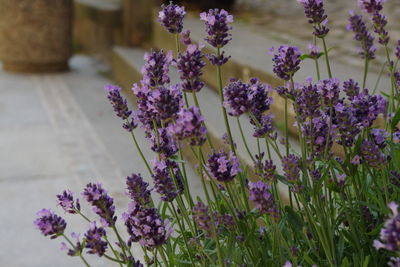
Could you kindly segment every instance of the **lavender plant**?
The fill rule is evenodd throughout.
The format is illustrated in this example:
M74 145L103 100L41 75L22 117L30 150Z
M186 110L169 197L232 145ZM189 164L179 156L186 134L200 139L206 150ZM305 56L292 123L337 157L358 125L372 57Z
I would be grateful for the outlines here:
M136 109L131 111L118 86L106 86L108 98L117 116L122 119L122 127L130 133L136 150L146 166L149 174L133 174L126 178L127 194L131 202L121 217L127 234L123 236L117 220L119 216L113 199L100 184L89 183L81 194L97 216L95 221L82 211L80 202L68 189L57 196L57 204L69 215L82 217L89 227L81 240L75 232L68 238L66 220L47 209L40 210L34 223L45 237L66 239L62 246L69 256L79 256L86 266L90 266L85 254L94 254L120 266L384 266L400 266L400 220L397 204L400 200L400 129L399 88L400 75L397 66L400 55L400 40L394 52L395 61L391 60L389 34L385 29L387 23L382 11L384 0L359 0L360 9L371 17L374 31L387 56L388 73L391 81L391 95L374 95L365 85L369 62L375 58L374 36L361 16L351 12L348 26L361 48L358 53L366 61L362 86L354 79L342 81L335 77L330 67L327 42L329 32L323 0L297 0L303 5L308 22L313 26L314 44L310 45L310 53L302 55L298 47L283 45L273 52L273 72L284 81L283 85L273 89L284 99L284 136L274 126L274 116L269 111L273 101L271 95L272 87L253 77L247 82L234 78L224 82L221 73L224 65L229 59L222 50L231 40L230 25L234 18L224 10L213 9L200 15L200 19L205 22L206 40L215 50L215 54L203 55L203 44L194 44L190 38L190 31L183 27L184 8L170 3L159 14L159 21L176 39L176 58L169 52L153 50L144 57L143 78L140 83L134 84L132 90L136 98ZM204 86L202 79L205 55L216 68L221 109L227 133L221 142L226 144L222 150L215 149L196 95ZM183 157L183 148L188 148L202 185L204 197L195 196L190 191L189 180L198 177L189 177L186 168L189 160ZM237 118L240 134L253 165L246 164L238 153L227 115ZM301 68L301 62L308 59L315 60L317 80L296 81L296 74ZM288 118L291 106L293 110L300 150L295 150L290 146ZM144 130L155 159L147 159L135 137L135 131ZM239 117L249 120L254 129L253 136L244 136ZM141 246L144 255L142 263L132 252L132 246ZM181 80L176 84L172 83L169 74L175 66ZM258 150L253 152L247 144L247 138L256 138ZM327 73L321 73L318 66L322 55L327 65ZM280 151L279 137L283 137L284 151ZM189 93L193 98L194 107L189 105ZM317 48L321 42L323 47L323 54ZM151 185L142 177L153 179Z

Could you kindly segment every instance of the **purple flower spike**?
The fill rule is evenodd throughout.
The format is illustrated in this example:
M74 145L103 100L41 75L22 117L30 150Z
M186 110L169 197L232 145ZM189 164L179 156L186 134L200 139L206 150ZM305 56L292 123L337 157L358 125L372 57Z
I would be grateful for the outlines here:
M319 92L322 96L325 105L332 107L336 105L339 101L340 85L340 81L336 78L332 78L330 79L322 80L318 82L317 87Z
M150 138L152 146L151 147L152 151L153 151L160 154L161 158L166 159L174 155L178 151L178 147L175 140L174 139L170 132L165 128L158 128L158 138L154 131L151 134L151 138Z
M176 120L175 124L171 124L169 129L172 134L176 136L180 140L189 140L191 146L201 146L205 142L206 138L205 136L207 131L203 124L204 119L200 112L200 110L196 107L191 107L187 109L181 109Z
M117 86L112 85L108 85L104 87L106 91L107 91L108 95L107 97L112 105L115 112L117 116L121 118L123 120L128 120L128 122L124 122L123 127L125 129L129 131L133 131L137 126L137 125L133 118L130 118L132 112L129 108L127 104L127 100L120 95L121 88Z
M329 30L326 25L327 23L327 16L325 13L324 7L323 0L297 0L299 3L303 5L305 14L308 19L309 24L313 24L314 30L313 34L317 37L322 38L326 36L329 31Z
M232 181L241 170L240 168L240 164L239 160L232 152L228 154L222 150L218 153L214 152L208 159L206 167L211 176L220 182L228 182Z
M371 14L375 12L380 11L383 9L383 3L387 2L385 1L387 0L358 0L358 4L361 9L365 12Z
M150 191L148 188L149 184L143 180L143 179L140 174L131 174L133 175L127 177L126 179L126 183L128 191L128 195L134 202L139 204L143 206L147 206L151 201Z
M208 13L204 12L200 14L200 20L204 21L206 25L207 38L205 40L212 46L216 48L221 48L227 44L231 40L229 31L231 30L231 27L227 25L233 22L233 16L226 11L222 9L221 10L217 9L209 9Z
M145 60L145 64L142 69L143 78L142 83L151 87L161 86L170 82L169 72L169 68L173 60L172 51L170 51L165 55L162 49L158 52L152 49L150 53L145 53L144 60Z
M395 252L400 250L400 217L398 213L398 204L394 202L388 203L388 205L392 212L392 214L386 222L380 232L380 240L374 240L373 246L377 249L384 249ZM394 265L397 266L399 265Z
M268 96L269 91L271 91L271 86L265 84L260 82L258 78L251 78L250 81L249 99L251 106L251 112L254 114L256 118L260 120L262 115L265 111L269 110L270 106L273 102L273 98Z
M202 46L198 46L194 44L190 44L187 48L185 53L179 55L176 64L178 71L180 75L180 79L184 82L181 83L182 90L186 92L199 92L204 86L204 82L201 81L201 77L203 74L202 69L207 64L202 60L204 56L202 52L201 53Z
M251 124L255 125L254 130L253 137L260 138L264 138L268 136L271 138L275 138L273 134L273 133L275 129L273 122L274 116L272 113L270 113L266 115L262 115L260 122L259 120L259 125L255 124L252 119L250 120Z
M61 250L65 250L66 251L68 256L77 256L81 255L83 248L79 238L80 235L76 233L72 232L74 233L71 233L71 237L76 240L75 241L74 247L68 247L68 246L65 242L61 242Z
M102 188L101 184L96 184L88 183L82 195L93 207L93 211L100 216L100 220L103 226L110 226L114 225L117 218L114 214L115 214L115 208L113 200L107 193L107 191Z
M308 118L311 119L321 115L320 105L321 107L321 94L319 93L318 86L310 83L306 83L299 87L299 93L295 100L297 105L298 115L303 122Z
M159 17L157 21L169 32L173 34L180 33L182 33L181 32L183 28L183 19L186 13L184 7L179 6L175 5L171 2L170 4L166 5L161 5L162 9L159 13Z
M188 46L188 45L192 44L192 42L190 36L190 30L184 30L183 32L182 30L181 37L181 42L186 45Z
M354 97L358 95L360 91L360 86L359 88L357 81L356 83L353 79L349 79L349 80L344 82L343 85L344 93L345 91L346 95L350 101L353 100Z
M182 98L182 94L176 85L169 88L163 87L165 86L161 86L156 89L152 91L148 98L150 104L150 108L153 112L158 118L158 119L167 121L176 118L176 115L180 109L183 105Z
M199 228L203 230L208 238L209 238L213 237L212 222L209 212L209 209L207 205L200 201L192 208L193 219Z
M257 181L259 182L250 182L249 185L249 190L250 194L249 199L254 202L255 206L256 209L262 214L268 214L277 219L279 218L279 213L277 208L275 202L274 198L271 192L271 187L267 184L261 181Z
M290 182L291 183L296 183L299 181L300 175L300 158L292 154L289 155L282 158L282 166L286 180Z
M294 46L290 46L284 45L280 46L277 52L272 59L274 63L273 72L280 78L287 81L301 68L299 66L300 62L300 58L301 54L299 49Z
M169 221L167 220L164 221L158 212L155 208L144 208L139 205L135 205L135 203L132 203L128 212L123 214L123 218L125 219L125 224L127 227L128 232L131 236L128 242L128 246L133 242L138 242L147 248L152 249L165 244L172 232L172 227L169 226Z
M375 144L379 146L378 147L382 149L386 147L385 140L386 142L386 139L389 135L390 134L383 129L378 129L374 128L372 131L372 134Z
M231 82L223 89L224 99L224 107L229 109L228 114L232 116L239 116L249 111L251 107L250 96L250 86L247 84L239 80L231 79Z
M364 58L371 60L375 58L376 47L373 44L374 38L370 32L369 31L364 21L363 20L362 16L354 14L355 13L350 13L349 22L348 26L347 24L347 29L350 30L354 33L354 38L355 40L360 42L361 46L359 54Z
M396 50L395 54L398 59L400 59L400 40L398 40L397 43Z
M108 245L106 241L103 240L104 237L106 237L106 231L101 227L97 227L95 222L92 222L88 231L84 235L86 243L84 247L88 249L87 253L90 254L96 254L101 257L105 254Z
M54 239L61 235L63 235L67 224L63 218L57 215L52 211L48 209L43 209L36 213L39 218L37 218L34 222L34 223L44 236L50 236L51 239Z
M363 158L368 165L373 168L380 169L384 168L387 163L387 159L385 154L379 149L379 146L368 140L364 140L361 145L361 153Z
M74 201L73 194L71 191L67 190L66 190L61 194L57 195L57 204L63 208L65 212L72 214L76 214L78 210L79 212L80 210L80 204L79 199L76 199L76 201Z
M168 202L173 201L177 196L177 195L183 191L183 185L182 178L180 174L178 166L174 165L171 161L160 161L154 160L153 165L154 167L153 172L153 176L155 191L161 195L161 200ZM171 172L172 172L174 177L171 177Z

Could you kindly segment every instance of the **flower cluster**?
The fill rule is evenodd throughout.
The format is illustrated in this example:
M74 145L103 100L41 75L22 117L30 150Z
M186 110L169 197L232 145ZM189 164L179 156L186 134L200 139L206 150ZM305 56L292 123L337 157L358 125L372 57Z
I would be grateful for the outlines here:
M162 24L169 33L175 34L177 33L181 33L183 28L183 19L186 13L184 7L179 6L171 3L167 5L162 5L162 9L159 13L159 17L158 22Z
M224 46L231 40L229 31L232 28L228 24L233 23L233 16L228 13L228 12L224 10L214 9L209 9L208 13L204 12L200 14L200 20L204 21L206 25L207 38L205 40L211 45L216 48L220 48Z
M136 203L138 203L143 206L147 206L151 201L151 195L150 197L151 192L148 188L149 184L143 180L142 176L139 174L131 174L133 175L127 177L126 179L126 183L128 192L128 196Z
M369 31L364 21L363 20L362 16L354 14L355 13L351 11L349 19L349 24L347 25L347 29L350 30L354 32L354 38L355 40L360 42L361 46L359 53L362 57L367 59L370 60L374 59L375 57L376 48L373 43L374 42L374 38L370 32Z
M365 12L369 14L374 27L374 31L379 35L379 43L383 45L387 45L390 39L388 33L385 28L387 24L387 20L386 18L381 12L383 8L383 3L387 0L359 0L358 2L361 9Z
M400 251L400 217L398 213L398 203L392 202L388 205L393 215L385 222L384 226L381 230L380 235L380 240L374 240L374 248L378 249L382 248L391 251Z
M280 78L284 80L290 80L293 76L300 68L299 66L300 62L300 58L301 54L299 49L294 46L290 46L284 45L279 47L277 52L272 59L274 63L273 72Z
M206 63L202 60L204 56L201 50L204 47L193 44L189 44L184 54L180 54L176 61L176 65L182 81L181 85L182 91L187 92L199 92L204 86L204 82L202 82L200 78L203 75L202 70Z
M115 215L115 208L113 199L108 195L106 190L103 189L101 184L88 183L82 195L93 207L93 211L100 216L100 220L103 226L113 226L117 218Z
M62 194L57 195L57 204L63 208L65 212L72 214L74 214L80 211L80 204L79 199L74 200L72 192L68 190L64 190Z
M209 156L206 167L210 175L215 179L220 182L228 182L232 181L241 170L239 166L240 164L239 160L232 152L228 154L223 151L215 152Z
M260 213L264 214L268 214L277 219L279 218L279 213L277 208L275 202L274 198L271 192L271 187L267 184L261 181L257 181L259 182L250 182L249 185L249 190L250 194L249 199L254 202L256 208Z
M127 100L122 97L120 93L121 89L120 87L111 85L107 85L105 88L108 94L107 96L109 100L112 105L117 116L124 120L123 128L129 131L133 131L137 126L137 124L133 118L131 118L132 111L129 108L127 104Z
M85 234L85 246L88 250L88 252L86 253L92 254L96 254L99 256L103 256L106 251L108 246L107 242L103 240L106 235L106 231L101 227L97 227L95 222L90 224L90 228L89 229Z
M313 24L314 30L313 34L317 37L322 38L326 36L329 31L329 30L326 25L328 20L327 21L327 16L324 9L323 0L297 0L299 3L303 5L305 14L308 19L309 24Z
M153 50L152 49L150 53L146 53L144 57L145 61L145 65L142 68L143 79L143 83L149 86L154 87L160 86L166 84L170 82L169 72L169 68L172 62L173 58L172 51L169 51L166 55L162 50L158 51Z
M204 119L200 112L200 110L196 107L191 107L187 109L182 109L178 112L178 116L175 123L170 126L170 130L172 134L178 138L178 140L189 140L190 144L194 146L201 146L205 142L206 138L205 136L207 131L203 124Z
M177 195L183 192L183 184L181 175L178 166L174 162L170 161L160 161L154 160L153 164L154 166L153 172L153 176L155 191L160 194L163 201L171 202L175 199Z
M138 205L133 202L128 213L123 213L123 217L130 237L128 244L130 244L133 242L139 242L141 245L151 249L165 244L172 232L172 229L169 225L169 221L167 220L164 221L158 212L155 208L145 208Z
M57 238L58 236L63 235L67 224L66 223L64 219L57 215L52 211L48 209L43 209L36 213L39 218L37 218L34 222L34 223L44 236L50 236L51 239Z

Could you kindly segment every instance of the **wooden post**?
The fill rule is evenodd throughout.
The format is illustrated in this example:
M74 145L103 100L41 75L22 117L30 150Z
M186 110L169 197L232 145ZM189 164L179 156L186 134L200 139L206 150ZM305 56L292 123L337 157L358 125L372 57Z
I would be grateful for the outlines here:
M122 0L123 4L123 34L124 44L128 46L140 46L145 42L150 40L152 32L151 25L152 20L156 19L153 15L153 8L157 6L161 5L161 0Z

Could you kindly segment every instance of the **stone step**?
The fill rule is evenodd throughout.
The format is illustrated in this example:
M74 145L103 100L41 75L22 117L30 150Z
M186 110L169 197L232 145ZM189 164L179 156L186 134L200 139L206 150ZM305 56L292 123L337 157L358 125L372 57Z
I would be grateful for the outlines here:
M124 88L131 101L135 101L133 95L130 91L133 83L139 82L142 76L140 72L141 68L144 63L143 56L145 52L141 49L137 48L115 47L113 51L112 63L113 75L113 79ZM221 138L225 132L224 122L221 110L219 97L216 91L206 86L197 95L204 118L205 116L206 125L213 141L215 147L227 147L223 143ZM233 136L234 141L237 145L237 151L243 163L251 169L253 165L251 158L248 154L243 141L240 135L238 124L235 118L229 116L229 120ZM241 116L240 121L250 150L253 154L257 154L257 143L256 139L252 137L253 131L253 126L251 125L247 116ZM277 154L272 151L272 158L277 166L277 170L281 172L280 160ZM179 78L178 73L174 70L170 74L172 83L178 82ZM299 148L295 140L291 140L292 148L293 151L299 151ZM261 140L261 150L266 152L265 142ZM184 154L189 156L189 161L192 152L188 150ZM188 95L190 105L194 105L191 96ZM284 151L284 147L280 144L278 144L280 151Z
M225 84L231 76L246 81L251 77L257 77L264 82L268 83L275 87L283 84L282 80L278 79L272 71L273 67L272 56L268 55L268 50L272 47L278 48L283 42L276 34L272 33L268 34L265 30L262 31L255 26L245 25L244 23L234 22L232 32L232 41L223 49L227 55L233 56L222 69L223 79ZM344 81L350 78L357 80L361 83L363 76L363 69L359 68L339 62L334 58L330 58L332 72L334 76ZM192 14L185 18L184 25L184 29L190 29L192 41L197 42L206 43L205 53L214 53L215 49L208 45L204 40L205 36L204 23ZM175 38L153 19L153 46L162 49L175 51ZM301 68L295 75L295 82L301 83L308 77L315 75L315 63L309 59L301 62ZM271 111L276 115L276 121L281 122L283 121L284 108L283 99L275 94L274 96L274 103L271 107ZM204 76L204 80L212 89L216 90L217 86L217 81L215 75L215 67L208 65L205 67ZM390 81L382 76L376 92L382 91L386 93L390 92ZM284 39L288 45L296 45L300 47L303 52L307 52L307 45L304 41L292 39ZM378 73L370 72L367 80L367 84L370 88L374 87L379 75ZM289 124L291 133L297 135L297 128L293 127L294 117L293 109L289 115ZM322 57L319 62L322 78L327 78L325 63Z

